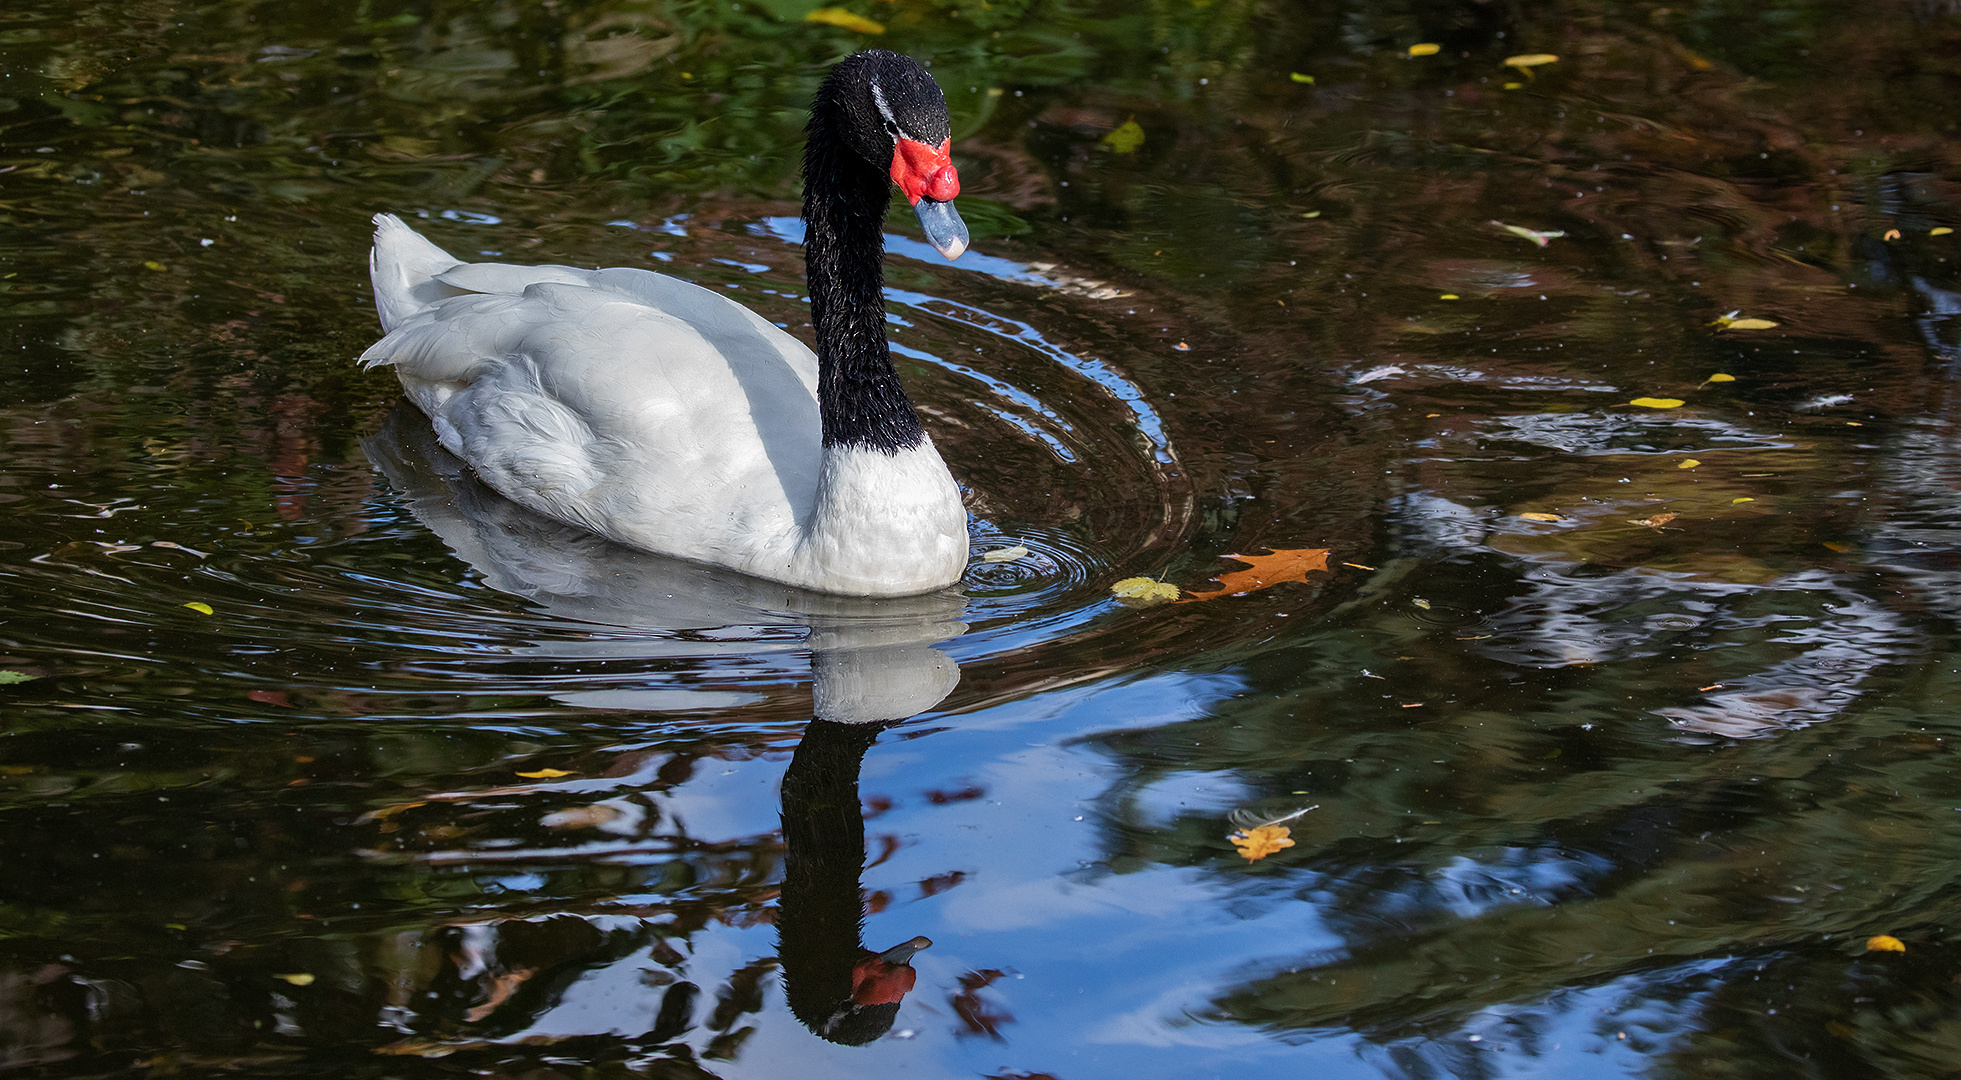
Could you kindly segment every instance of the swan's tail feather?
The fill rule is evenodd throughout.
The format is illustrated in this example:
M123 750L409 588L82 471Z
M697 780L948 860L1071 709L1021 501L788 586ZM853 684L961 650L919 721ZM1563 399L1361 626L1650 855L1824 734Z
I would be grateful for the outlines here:
M436 280L437 276L463 263L417 233L393 214L379 213L373 219L376 226L370 260L370 269L377 311L384 330L391 330L410 316L432 303L461 292Z

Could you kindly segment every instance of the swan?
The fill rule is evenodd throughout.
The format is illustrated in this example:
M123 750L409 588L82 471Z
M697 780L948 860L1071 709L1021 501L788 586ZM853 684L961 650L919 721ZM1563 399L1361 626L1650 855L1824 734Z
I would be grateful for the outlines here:
M378 214L369 268L384 336L359 358L364 367L393 366L408 398L428 416L439 441L491 488L517 504L637 549L680 557L819 592L864 596L900 596L934 591L958 581L968 561L967 520L960 491L901 386L885 337L881 230L893 183L910 200L929 241L949 260L965 251L969 233L951 203L960 185L950 158L950 119L941 90L920 64L900 54L875 49L847 57L830 71L813 102L803 163L806 273L817 352L719 293L650 271L470 263L457 260L390 214Z

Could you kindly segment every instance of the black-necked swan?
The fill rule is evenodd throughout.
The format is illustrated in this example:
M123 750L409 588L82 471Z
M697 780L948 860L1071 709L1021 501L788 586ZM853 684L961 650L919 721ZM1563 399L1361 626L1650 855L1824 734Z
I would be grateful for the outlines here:
M950 202L960 186L949 156L951 123L941 90L917 61L876 49L850 56L832 68L813 103L804 158L807 281L817 352L719 293L650 271L463 263L388 214L378 214L370 269L384 337L360 357L364 366L393 365L409 398L428 415L443 446L467 463L488 486L523 506L637 548L733 568L758 577L832 593L871 596L913 595L953 584L965 570L969 542L960 492L901 386L885 337L881 228L894 182L911 202L929 241L950 260L964 251L969 234Z

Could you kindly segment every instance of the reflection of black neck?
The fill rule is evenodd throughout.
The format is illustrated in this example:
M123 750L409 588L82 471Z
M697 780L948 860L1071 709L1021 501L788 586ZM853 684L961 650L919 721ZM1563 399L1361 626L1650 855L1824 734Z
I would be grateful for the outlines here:
M786 844L785 871L778 917L779 948L789 1004L796 1017L824 1039L854 1046L872 1041L891 1027L898 1010L898 1003L858 1006L852 1000L854 966L868 953L862 944L863 900L859 881L865 857L865 831L858 791L858 776L863 756L885 724L844 724L815 719L809 726L782 781L782 823Z
M846 94L868 92L841 67L822 87L812 110L805 153L803 218L806 224L806 273L819 361L818 393L824 446L858 446L890 452L919 445L924 431L891 361L884 323L882 223L891 198L888 177L848 147L844 127L858 121L842 102Z

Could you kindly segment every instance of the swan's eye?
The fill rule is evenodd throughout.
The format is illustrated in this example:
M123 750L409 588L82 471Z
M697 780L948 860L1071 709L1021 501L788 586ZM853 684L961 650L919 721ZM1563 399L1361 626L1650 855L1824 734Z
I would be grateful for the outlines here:
M883 126L887 133L895 138L898 136L899 130L898 125L892 120L888 118L883 120Z

